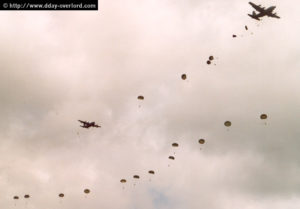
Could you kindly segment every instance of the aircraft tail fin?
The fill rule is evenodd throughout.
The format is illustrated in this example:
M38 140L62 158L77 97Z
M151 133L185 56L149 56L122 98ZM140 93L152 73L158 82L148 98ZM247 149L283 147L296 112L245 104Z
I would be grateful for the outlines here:
M270 15L270 17L279 18L281 18L276 14L278 13L274 13Z

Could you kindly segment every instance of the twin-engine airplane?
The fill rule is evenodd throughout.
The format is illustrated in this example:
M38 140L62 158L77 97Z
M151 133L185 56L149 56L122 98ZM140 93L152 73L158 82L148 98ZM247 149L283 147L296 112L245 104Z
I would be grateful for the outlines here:
M78 120L78 121L84 125L80 126L80 127L84 128L88 128L87 129L91 127L96 127L97 128L102 127L96 124L94 123L96 122L90 122Z
M272 6L266 9L264 8L266 7L261 7L261 5L257 5L251 2L249 2L249 3L252 7L260 13L256 14L254 10L252 14L248 14L250 17L259 21L260 19L258 18L265 16L276 18L281 18L275 13L273 13L273 11L276 7L277 6Z

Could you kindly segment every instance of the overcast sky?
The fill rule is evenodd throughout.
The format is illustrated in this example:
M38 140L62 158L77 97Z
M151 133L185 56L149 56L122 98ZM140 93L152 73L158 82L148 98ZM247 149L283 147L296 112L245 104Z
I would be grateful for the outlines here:
M99 1L99 11L38 11L0 12L0 92L1 98L0 107L0 208L35 209L94 209L98 208L117 209L274 209L298 209L300 204L300 128L300 58L300 4L298 0L254 2L266 6L277 5L276 12L282 19L264 17L259 23L246 15L253 11L248 1L234 0L198 0L147 0L109 1ZM85 130L79 127L78 119L96 122L103 127ZM210 66L205 63L211 54L215 59ZM262 112L268 115L267 121L259 119ZM224 126L226 119L233 123L229 128ZM200 138L207 140L203 146L197 142ZM179 148L172 148L172 142L179 142ZM82 192L86 187L92 192L87 195ZM150 176L147 170L154 170L156 175ZM180 80L183 73L187 74L187 80ZM123 186L119 181L123 178L128 180ZM64 199L59 199L58 193L65 193ZM168 159L169 154L175 156L174 162ZM26 200L22 197L27 193L32 197ZM132 176L136 174L141 178L135 181ZM142 101L136 98L140 95L146 98ZM17 201L12 200L15 195L21 198Z

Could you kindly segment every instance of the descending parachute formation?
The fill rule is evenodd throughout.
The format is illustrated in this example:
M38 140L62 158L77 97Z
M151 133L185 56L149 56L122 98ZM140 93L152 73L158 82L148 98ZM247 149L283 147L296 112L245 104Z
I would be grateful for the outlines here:
M215 59L215 57L211 55L207 58L209 59L205 62L209 65L212 64ZM261 120L265 120L268 118L267 114L261 114L260 117ZM201 146L206 143L206 140L201 138L201 139L198 140L198 143L202 145ZM224 124L227 127L231 127L232 124L231 121L225 121ZM155 174L155 171L153 170L149 170L148 173L151 177L152 176ZM187 79L187 75L186 74L182 74L181 77L182 80L186 80ZM178 146L179 148L179 144L175 142L173 144L172 142L172 147L176 148L176 150ZM91 192L90 189L85 189L82 191L86 194L88 194ZM135 180L140 179L140 176L138 175L133 175L133 179ZM121 179L119 183L124 184L128 181L125 179ZM58 196L60 198L66 197L64 193L59 193ZM144 100L144 96L140 95L136 98L139 100ZM175 156L172 156L172 155L167 158L170 160L175 160ZM29 199L30 197L30 195L29 194L25 194L24 197L25 199ZM14 201L19 199L19 196L13 196ZM94 124L94 123L89 126L96 127L99 125ZM233 33L232 37L236 39L237 35ZM248 27L249 26L245 25L245 30L248 31ZM251 17L254 18L255 20L255 17Z

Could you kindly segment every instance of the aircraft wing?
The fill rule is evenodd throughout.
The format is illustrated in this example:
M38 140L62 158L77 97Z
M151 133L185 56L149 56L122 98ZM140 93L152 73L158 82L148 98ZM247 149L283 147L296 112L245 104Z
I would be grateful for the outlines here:
M257 17L250 14L247 15L250 16L250 17L259 21L261 20Z
M277 18L281 18L279 16L278 17L276 13L271 13L273 14L268 14L269 17Z
M266 15L261 13L257 14L253 11L253 13L252 14L248 14L249 17L250 15L250 17L259 21L261 20L259 18L264 16Z
M253 8L259 12L264 12L265 11L264 7L262 7L259 5L257 5L251 2L248 3L253 7Z
M77 120L80 122L84 124L85 126L86 124L87 126L88 122L80 120Z
M93 126L97 128L101 127L102 126L96 125Z

